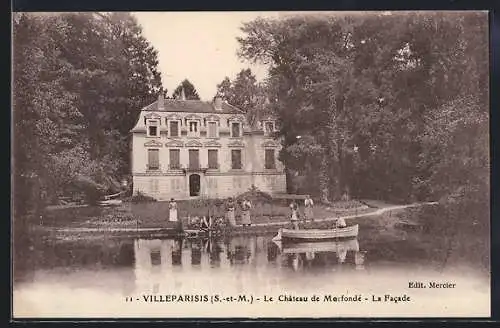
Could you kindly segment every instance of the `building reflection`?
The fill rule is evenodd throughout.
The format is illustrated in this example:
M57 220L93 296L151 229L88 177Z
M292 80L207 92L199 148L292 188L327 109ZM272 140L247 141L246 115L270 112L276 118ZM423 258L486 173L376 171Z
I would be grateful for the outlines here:
M364 270L365 253L359 250L358 240L353 240L337 242L299 243L288 245L278 245L266 237L245 236L223 239L138 239L134 241L135 267L136 288L140 289L142 293L157 293L168 290L177 290L184 284L194 289L197 284L202 288L211 288L216 285L230 284L239 290L244 290L245 284L268 281L268 284L276 285L279 277L275 270L289 270L305 272L309 270L318 270L329 267L342 267ZM192 281L186 281L186 275L196 275ZM225 278L213 280L213 276L220 276ZM205 270L218 270L212 272Z

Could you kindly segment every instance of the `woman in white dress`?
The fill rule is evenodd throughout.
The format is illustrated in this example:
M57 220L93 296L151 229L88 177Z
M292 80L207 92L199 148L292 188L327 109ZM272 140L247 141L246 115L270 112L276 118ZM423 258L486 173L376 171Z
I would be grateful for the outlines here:
M242 216L241 220L242 226L251 226L250 210L252 206L250 201L248 199L244 199L243 203L242 204Z
M314 217L313 210L314 203L312 199L311 199L309 195L306 195L306 199L304 200L304 204L305 208L304 213L305 214L304 221L309 220L312 222L314 221Z
M297 230L299 229L298 222L298 206L296 202L294 201L292 201L291 205L290 203L291 215L290 219L294 229Z
M177 204L174 199L175 198L171 198L169 205L169 221L173 222L177 222L178 221L177 212Z

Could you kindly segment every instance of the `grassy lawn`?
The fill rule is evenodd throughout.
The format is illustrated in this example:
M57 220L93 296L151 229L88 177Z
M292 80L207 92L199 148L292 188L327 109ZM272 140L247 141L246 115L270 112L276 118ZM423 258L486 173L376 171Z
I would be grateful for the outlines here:
M114 207L101 207L95 206L54 209L46 211L43 221L44 226L61 227L117 228L121 227L128 228L174 228L176 224L168 220L169 215L168 202L149 202L147 203L127 203ZM290 211L287 204L282 201L272 201L270 202L255 202L251 214L252 223L270 223L288 221ZM186 220L188 216L193 217L200 217L208 214L218 217L224 217L224 205L218 201L198 200L192 201L178 201L178 217ZM314 210L315 218L319 219L323 218L364 213L375 210L352 200L351 202L339 202L328 206L322 205L317 205ZM241 217L241 209L237 206L235 212L238 225ZM303 216L303 207L299 211Z

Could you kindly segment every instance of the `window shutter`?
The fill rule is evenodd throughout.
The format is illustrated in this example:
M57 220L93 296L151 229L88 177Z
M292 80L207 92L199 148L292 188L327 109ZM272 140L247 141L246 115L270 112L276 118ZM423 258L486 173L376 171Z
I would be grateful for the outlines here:
M211 168L217 168L218 164L218 151L216 150L208 150L208 167Z
M149 168L151 169L155 169L159 168L159 150L157 149L149 149L148 152L148 160Z
M176 149L172 149L169 151L170 159L170 168L179 168L180 160L180 151Z

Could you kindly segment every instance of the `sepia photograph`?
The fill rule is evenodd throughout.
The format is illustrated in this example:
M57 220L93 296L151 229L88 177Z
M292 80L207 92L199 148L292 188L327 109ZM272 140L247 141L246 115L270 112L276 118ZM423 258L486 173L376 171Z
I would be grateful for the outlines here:
M12 319L75 318L487 318L491 317L490 263L489 24L487 11L389 11L175 12L12 12L12 152L11 157Z

